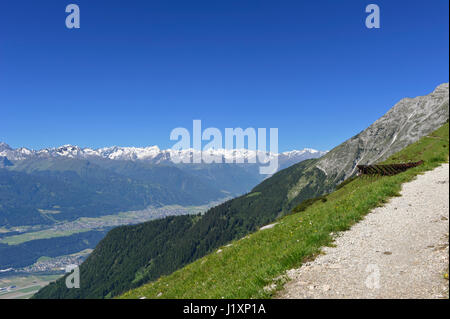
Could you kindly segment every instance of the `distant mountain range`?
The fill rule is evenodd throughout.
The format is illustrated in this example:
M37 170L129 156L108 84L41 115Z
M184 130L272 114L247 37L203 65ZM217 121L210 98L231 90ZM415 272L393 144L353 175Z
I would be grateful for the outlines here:
M65 221L71 221L80 217L96 217L126 211L143 209L150 206L157 207L176 204L181 206L202 205L243 194L263 180L267 176L259 174L259 163L229 164L173 164L169 157L176 151L168 150L159 150L157 146L147 148L117 147L104 148L96 150L69 145L35 151L25 148L13 149L5 143L0 143L0 227L44 225ZM279 166L283 168L307 159L319 157L326 153L310 149L267 155L279 158ZM216 153L226 158L233 156L247 162L257 152L245 150L217 150ZM196 151L187 150L182 153L190 157ZM42 211L59 211L50 216Z
M226 202L209 210L202 216L182 216L153 221L134 226L115 228L100 242L94 251L80 267L82 281L80 289L66 289L64 277L39 291L35 298L109 298L170 273L209 253L235 239L239 239L282 216L291 212L294 207L306 200L331 192L344 180L354 175L356 165L373 163L386 158L442 126L449 118L449 86L447 82L439 86L427 96L403 99L382 117L362 132L336 147L321 158L306 160L280 171L253 188L251 192Z
M23 147L14 149L7 144L1 141L0 146L0 157L5 157L11 161L20 161L34 159L59 158L84 159L97 159L141 161L156 164L168 164L172 163L171 159L175 156L182 159L186 158L191 159L195 154L199 154L200 151L192 149L183 150L179 151L170 149L162 150L157 146L153 146L141 148L135 147L123 147L115 146L96 149L86 148L82 148L72 145L66 145L54 148L47 148L39 150L32 150ZM275 154L269 152L265 153L269 158L278 157L280 169L306 159L319 157L327 153L326 152L308 148L301 150L296 150ZM208 150L208 153L215 157L222 158L223 162L230 160L249 162L257 156L260 151L241 149L218 149L216 150Z

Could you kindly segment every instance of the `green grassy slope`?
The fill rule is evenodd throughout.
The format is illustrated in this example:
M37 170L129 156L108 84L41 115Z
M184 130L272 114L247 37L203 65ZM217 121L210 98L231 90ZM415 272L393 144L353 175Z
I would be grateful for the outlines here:
M306 260L319 253L321 247L332 244L330 233L349 229L352 225L360 220L372 209L383 204L392 196L398 196L402 184L413 179L416 175L431 169L448 160L449 148L449 125L446 124L441 128L389 158L385 163L425 160L424 164L400 174L389 177L357 178L327 196L327 201L318 200L303 211L286 216L278 220L278 224L270 229L259 231L234 242L192 263L168 276L164 276L155 281L123 294L121 298L139 298L144 296L148 298L270 298L276 289L283 285L283 275L286 270L299 266ZM268 290L263 288L273 284L275 289ZM255 188L255 194L249 198L261 196Z

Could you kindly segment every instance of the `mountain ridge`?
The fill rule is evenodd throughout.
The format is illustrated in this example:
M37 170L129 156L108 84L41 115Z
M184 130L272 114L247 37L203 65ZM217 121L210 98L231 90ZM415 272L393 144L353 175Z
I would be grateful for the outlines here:
M4 142L0 142L0 156L6 157L10 160L15 161L25 160L35 158L67 157L68 158L88 159L97 158L101 159L120 160L145 161L156 163L170 162L173 156L181 156L181 158L191 158L194 154L198 154L202 152L191 148L181 151L170 149L161 150L158 146L138 147L122 147L118 146L104 147L96 149L88 148L82 148L78 146L67 144L59 147L49 148L45 148L38 150L34 150L23 147L14 149ZM248 161L255 158L260 154L266 154L270 158L277 157L282 160L284 159L288 160L292 158L307 157L313 155L317 157L326 154L328 151L322 151L309 148L305 148L301 150L295 150L278 153L264 152L256 150L242 149L222 149L206 150L210 154L216 156L220 156L224 162L228 159L241 159Z
M160 151L158 147L138 148L122 148L118 147L104 148L96 150L67 145L56 148L50 148L36 151L21 147L14 149L2 141L0 145L0 199L0 226L11 226L34 225L37 221L47 224L47 218L39 213L39 209L49 210L54 206L61 207L61 213L54 217L60 221L65 220L70 221L79 217L96 217L121 211L141 209L152 206L156 207L175 204L183 206L202 205L215 201L220 201L243 194L263 180L265 176L259 174L258 163L251 163L250 158L257 153L246 150L217 150L216 153L229 157L235 154L246 159L241 163L223 163L175 164L169 159L172 151ZM283 168L310 158L316 158L326 153L310 149L292 151L279 155L279 167ZM59 188L82 196L83 200L67 200L70 196L61 192ZM119 204L119 189L121 184L123 196L129 198L123 201L126 205ZM185 150L186 156L192 156L189 150ZM29 194L24 194L22 189L27 189ZM108 201L118 206L110 205L105 205ZM99 203L108 208L100 207Z
M383 160L424 136L430 133L445 123L449 117L449 83L443 83L435 88L430 94L413 98L404 98L397 103L385 114L364 130L331 150L320 159L315 166L327 175L327 180L331 183L339 183L353 175L358 164L372 164Z

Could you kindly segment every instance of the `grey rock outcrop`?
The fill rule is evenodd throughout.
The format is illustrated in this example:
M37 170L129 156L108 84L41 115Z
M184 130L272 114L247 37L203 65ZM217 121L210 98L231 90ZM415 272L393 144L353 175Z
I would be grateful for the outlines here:
M334 184L344 180L355 173L356 165L365 164L372 164L384 160L390 156L442 126L449 118L449 83L439 85L430 95L413 98L404 98L393 107L383 116L362 132L336 147L317 161L316 166L326 174L329 183Z

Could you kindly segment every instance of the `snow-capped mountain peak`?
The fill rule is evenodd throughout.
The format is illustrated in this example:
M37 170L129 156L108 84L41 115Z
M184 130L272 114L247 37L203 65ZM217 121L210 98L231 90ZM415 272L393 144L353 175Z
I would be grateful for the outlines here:
M3 142L0 142L0 152L6 150L12 150L12 148L7 144Z

